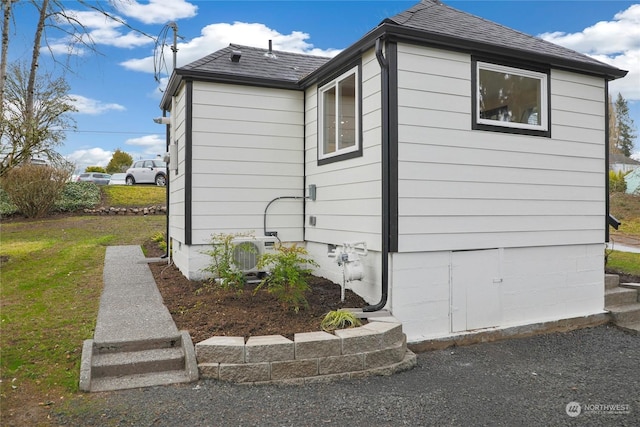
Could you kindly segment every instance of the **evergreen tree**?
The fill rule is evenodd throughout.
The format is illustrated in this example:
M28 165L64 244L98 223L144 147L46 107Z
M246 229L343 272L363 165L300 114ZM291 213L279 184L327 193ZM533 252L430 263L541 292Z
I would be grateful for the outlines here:
M629 115L629 108L626 100L619 92L615 104L615 112L617 128L615 145L625 156L629 157L633 151L634 145L634 139L636 138L635 127L633 120Z

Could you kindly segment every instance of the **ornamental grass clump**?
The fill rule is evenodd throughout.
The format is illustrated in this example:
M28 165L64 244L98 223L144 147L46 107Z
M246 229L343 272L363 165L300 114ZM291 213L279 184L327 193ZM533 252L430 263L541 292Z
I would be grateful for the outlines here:
M321 327L324 331L329 332L339 329L343 329L356 327L361 326L361 322L352 312L340 309L328 312L323 319L321 323Z

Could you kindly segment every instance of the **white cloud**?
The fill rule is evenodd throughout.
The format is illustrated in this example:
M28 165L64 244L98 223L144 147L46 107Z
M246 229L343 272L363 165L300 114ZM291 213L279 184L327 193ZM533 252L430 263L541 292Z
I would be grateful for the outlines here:
M98 100L92 99L79 95L69 95L73 100L72 104L78 109L77 113L79 114L98 115L110 111L123 111L127 109L123 106L115 103L104 103Z
M127 31L125 25L121 22L108 18L103 14L96 11L87 11L67 10L66 15L71 19L76 21L82 25L86 32L81 34L79 33L56 40L50 42L48 47L55 53L62 53L74 55L83 55L88 52L84 44L90 45L92 43L99 45L112 46L122 48L133 48L154 43L153 39L142 34L131 30ZM67 20L59 20L58 24L64 27L68 27L68 32L72 30ZM78 43L81 39L84 43Z
M543 39L588 55L596 59L621 69L630 71L626 77L615 81L610 84L610 93L620 92L627 100L640 100L640 4L634 4L627 9L616 14L612 21L601 21L577 33L552 32L539 35Z
M592 55L593 58L614 66L620 69L627 70L628 74L624 78L613 81L609 85L609 91L614 97L619 91L628 101L636 101L640 100L640 47L634 50L630 50L620 55L612 57L603 55Z
M149 158L153 158L166 152L166 141L164 135L155 134L134 138L132 138L125 141L125 144L132 146L138 147L142 149L142 153L143 157ZM138 158L140 156L134 156L134 158Z
M134 0L130 0L125 2L116 2L115 7L126 16L134 18L146 24L156 24L165 23L179 19L194 17L197 13L198 7L184 0L151 0L146 4L141 4Z
M272 40L274 50L330 57L337 55L341 50L337 49L322 49L316 48L308 41L310 34L299 31L294 31L289 34L283 34L260 23L254 23L234 22L233 24L225 23L210 24L201 30L201 35L187 42L178 43L177 65L183 66L227 46L232 43L263 48L268 48L268 40ZM121 63L126 69L154 73L154 63L153 56L143 58L131 59ZM167 63L171 61L172 53L168 46L164 52Z
M68 161L73 162L76 166L76 172L82 172L89 166L100 166L105 167L111 159L113 155L113 153L98 147L93 148L77 150L66 156L65 156Z

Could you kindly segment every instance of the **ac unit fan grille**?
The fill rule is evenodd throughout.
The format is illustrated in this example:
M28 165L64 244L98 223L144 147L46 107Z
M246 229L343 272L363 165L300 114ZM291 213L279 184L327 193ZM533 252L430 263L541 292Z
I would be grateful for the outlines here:
M246 271L255 269L257 265L260 252L258 247L255 243L251 242L242 242L234 247L234 253L233 251L234 260L239 269L243 271Z

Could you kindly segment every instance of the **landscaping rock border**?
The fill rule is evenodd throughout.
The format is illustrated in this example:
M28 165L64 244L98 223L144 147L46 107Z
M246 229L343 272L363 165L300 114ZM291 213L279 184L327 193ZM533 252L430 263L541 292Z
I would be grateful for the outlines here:
M416 356L407 346L401 323L391 315L368 318L367 325L349 329L337 330L333 333L320 332L295 333L293 341L279 335L249 337L247 341L242 337L215 336L196 344L195 348L200 377L238 383L296 383L323 382L339 379L360 378L372 375L388 375L413 368L416 363Z
M149 215L162 214L166 216L167 210L166 206L157 205L159 206L139 207L133 208L129 208L103 207L92 209L87 208L83 210L84 213L94 215Z

